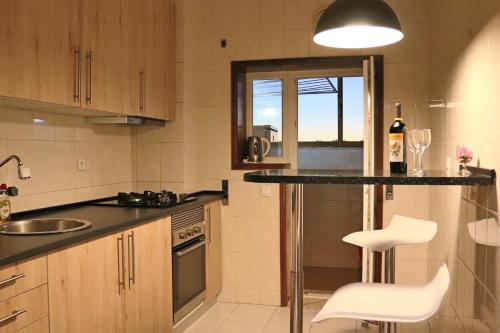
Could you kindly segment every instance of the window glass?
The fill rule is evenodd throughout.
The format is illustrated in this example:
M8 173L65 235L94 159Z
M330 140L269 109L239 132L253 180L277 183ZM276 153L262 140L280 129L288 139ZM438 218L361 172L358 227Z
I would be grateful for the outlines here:
M283 157L283 112L282 108L283 104L283 81L280 79L266 79L264 80L252 80L252 89L253 93L252 100L253 124L252 122L253 135L267 138L271 143L271 149L268 156L273 157Z
M300 125L298 128L298 142L338 142L338 94L337 90L338 84L338 79L334 77L330 78L298 79L298 121Z
M343 140L353 142L363 141L363 137L364 131L363 132L364 121L363 117L364 113L363 99L363 77L343 77Z

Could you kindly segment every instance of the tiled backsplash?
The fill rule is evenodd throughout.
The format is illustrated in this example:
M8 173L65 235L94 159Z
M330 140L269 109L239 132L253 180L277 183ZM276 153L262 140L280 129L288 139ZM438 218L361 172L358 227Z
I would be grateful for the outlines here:
M447 159L453 159L457 145L465 145L474 151L474 165L500 170L498 150L500 139L499 107L497 93L500 64L498 56L500 35L500 2L487 0L471 1L467 0L447 1L430 1L431 28L430 43L431 74L430 81L430 98L434 104L430 113L433 142L431 148L431 162L433 170L446 168ZM432 323L436 332L500 332L500 247L493 240L499 238L498 203L497 193L500 185L497 181L496 186L485 188L468 187L458 188L431 188L429 204L430 218L439 222L438 235L429 250L429 259L447 260L452 276L452 282L448 296L448 306L443 309ZM481 224L470 224L479 220Z
M31 169L32 178L28 180L18 180L17 175L16 163L11 162L0 169L0 181L19 188L19 196L11 198L14 212L113 195L118 191L129 191L135 189L135 149L133 129L124 127L94 126L85 124L85 118L81 117L3 108L0 111L0 160L12 154L18 154L26 166ZM77 171L77 161L80 157L86 160L86 169L81 171Z

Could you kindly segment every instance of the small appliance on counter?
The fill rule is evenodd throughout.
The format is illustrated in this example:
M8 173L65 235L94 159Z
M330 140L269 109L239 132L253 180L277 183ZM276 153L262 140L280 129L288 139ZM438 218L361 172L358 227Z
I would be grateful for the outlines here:
M247 141L247 150L248 162L253 163L262 162L265 156L269 154L271 147L271 143L267 138L256 136L250 136Z
M139 207L148 208L166 208L179 205L196 200L197 197L182 193L178 195L173 192L164 190L160 192L146 191L142 193L130 192L131 193L118 192L116 199L112 199L103 201L97 201L93 203L94 205L109 206Z

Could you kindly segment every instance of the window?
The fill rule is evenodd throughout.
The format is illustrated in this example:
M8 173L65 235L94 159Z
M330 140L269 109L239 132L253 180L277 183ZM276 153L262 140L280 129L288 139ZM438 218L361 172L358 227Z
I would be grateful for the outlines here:
M299 145L349 146L362 146L363 136L363 116L364 112L363 97L363 76L340 76L335 77L300 78L297 81L297 101L298 122L301 124L298 129L298 139Z
M338 79L335 77L325 77L323 78L303 78L297 80L297 89L298 107L297 107L299 127L298 128L298 142L338 142Z
M252 123L252 135L263 137L270 141L271 145L271 149L268 155L270 157L283 157L283 79L253 79L251 83L252 91L251 97Z
M289 168L298 161L297 151L298 145L309 144L319 147L363 147L363 120L364 108L363 97L365 85L362 77L364 61L369 60L370 56L354 56L352 57L330 57L237 61L231 62L232 88L231 164L233 169L250 169ZM271 152L262 163L246 163L248 152L247 142L249 137L254 135L266 138L271 142ZM378 73L382 73L383 56L373 57ZM378 88L375 109L379 112L382 105L380 94L381 88ZM303 112L299 111L299 104L314 106ZM349 96L362 96L357 102L350 101ZM297 125L299 121L304 125L301 129ZM376 80L382 80L380 75Z

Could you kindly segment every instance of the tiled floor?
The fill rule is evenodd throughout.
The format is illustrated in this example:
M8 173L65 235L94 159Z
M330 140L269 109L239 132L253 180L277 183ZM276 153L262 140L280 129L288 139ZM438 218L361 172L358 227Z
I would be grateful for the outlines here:
M218 302L201 318L186 330L185 333L289 333L289 309L271 306L244 304ZM304 328L303 333L367 333L378 332L378 328L374 327L367 329L361 327L360 323L354 320L340 319L325 321L319 324L310 325L310 322L313 317L322 306L324 301L318 300L306 300L304 312ZM426 323L422 325L415 325L400 328L399 333L429 333Z

